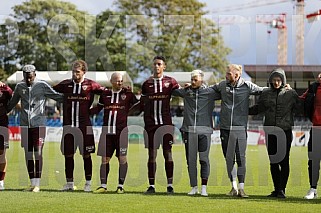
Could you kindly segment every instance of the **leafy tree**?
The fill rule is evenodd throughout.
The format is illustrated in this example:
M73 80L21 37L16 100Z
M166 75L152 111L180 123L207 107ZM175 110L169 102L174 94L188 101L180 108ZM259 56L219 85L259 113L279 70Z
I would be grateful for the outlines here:
M14 58L6 58L3 60L10 60L22 65L28 63L32 63L36 66L38 70L67 70L70 66L70 62L78 58L84 58L85 36L85 18L87 14L86 12L77 10L75 5L67 2L52 0L43 1L39 0L29 0L13 7L13 13L7 23L17 23L19 28L19 36L18 34L19 47L14 55Z
M230 50L224 46L223 40L219 34L219 30L211 19L207 17L204 10L205 4L201 3L196 0L156 0L152 1L146 0L117 0L115 4L119 12L127 14L126 21L126 37L127 41L126 46L126 61L127 69L135 72L150 71L151 59L157 54L166 56L168 59L167 70L172 71L190 71L197 68L201 68L205 71L213 71L217 70L224 73L227 62L226 57Z
M223 40L220 36L218 29L210 18L206 18L206 13L204 9L205 4L201 3L196 0L174 0L170 1L162 0L149 1L145 0L115 0L117 11L106 10L96 17L90 15L86 12L78 10L75 5L67 2L55 0L29 0L13 7L14 12L6 22L6 26L0 28L0 67L11 73L18 69L20 64L33 63L40 70L67 70L70 66L70 62L78 58L84 59L88 62L90 70L106 70L110 71L123 70L128 71L132 78L136 78L141 72L150 73L151 59L156 55L163 55L168 58L167 71L190 71L196 68L200 68L206 71L224 71L227 63L226 56L230 50L224 46ZM9 41L13 44L20 44L8 51L10 45L6 45Z
M15 59L14 55L16 52L18 48L18 38L19 31L17 23L13 22L10 22L10 20L8 20L4 23L0 25L0 67L2 71L0 72L4 73L5 71L3 70L6 70L6 74L2 74L1 73L1 78L5 77L7 73L8 75L12 73L16 70L14 63L12 63Z
M0 81L4 81L8 76L6 72L1 68L0 69Z
M100 14L95 17L89 17L93 19L90 22L94 23L89 34L87 34L86 45L86 61L88 62L89 68L93 70L104 71L122 71L126 70L126 59L125 24L125 16L114 12L109 10L106 10ZM135 78L135 75L130 76Z

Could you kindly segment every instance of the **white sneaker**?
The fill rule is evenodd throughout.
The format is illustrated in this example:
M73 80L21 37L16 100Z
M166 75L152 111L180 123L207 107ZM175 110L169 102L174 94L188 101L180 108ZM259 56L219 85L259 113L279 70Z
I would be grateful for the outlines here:
M76 188L73 184L69 183L68 183L66 184L65 184L61 190L62 191L72 191L76 190Z
M317 190L313 188L309 188L311 189L307 192L306 196L303 197L306 199L316 199L317 197Z
M91 184L87 183L85 183L84 187L84 191L87 192L91 192Z
M40 192L40 187L39 186L35 186L32 191L33 192Z
M191 191L187 194L189 195L194 195L199 193L198 188L199 187L195 186L193 187L192 187Z
M202 185L201 194L201 196L208 196L206 189L206 185Z
M4 181L0 181L0 191L3 191L5 189L4 185Z

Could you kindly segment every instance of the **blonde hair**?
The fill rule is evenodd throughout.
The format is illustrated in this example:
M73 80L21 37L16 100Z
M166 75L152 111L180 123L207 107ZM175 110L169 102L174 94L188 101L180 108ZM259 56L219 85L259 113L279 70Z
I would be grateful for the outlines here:
M75 69L80 68L82 71L87 72L88 70L88 66L86 62L82 60L77 60L73 62L72 65L72 69Z
M118 76L121 76L123 79L123 75L119 72L116 72L112 73L112 74L110 78L110 82L111 81Z
M228 67L228 69L232 71L233 70L235 70L241 73L239 74L242 74L242 65L234 64L229 64Z
M202 70L200 70L196 69L198 70L193 70L191 73L191 77L197 76L201 76L203 79L204 75L204 74Z

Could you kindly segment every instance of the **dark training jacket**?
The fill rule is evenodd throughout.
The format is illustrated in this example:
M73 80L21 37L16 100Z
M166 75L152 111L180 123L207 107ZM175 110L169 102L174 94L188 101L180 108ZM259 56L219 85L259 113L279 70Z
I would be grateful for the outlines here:
M312 122L312 118L314 110L314 102L317 89L319 85L319 83L318 82L314 82L309 86L307 95L306 96L304 102L304 108L305 116L308 117Z
M270 87L264 90L260 96L258 102L258 113L263 114L264 116L264 126L275 126L279 127L284 130L291 130L294 123L293 116L294 118L294 112L299 110L300 100L296 91L292 89L288 89L284 88L286 81L286 77L283 69L276 69L271 72L269 79ZM272 78L276 75L280 76L282 80L282 87L276 90L272 84Z

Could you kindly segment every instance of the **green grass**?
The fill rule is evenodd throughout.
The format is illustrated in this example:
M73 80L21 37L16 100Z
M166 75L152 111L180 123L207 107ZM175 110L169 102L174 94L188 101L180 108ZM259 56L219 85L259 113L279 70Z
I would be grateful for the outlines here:
M108 187L109 193L103 194L83 193L82 188L84 184L83 165L81 158L77 152L75 167L75 181L79 190L72 192L58 192L65 182L64 173L64 161L59 149L59 143L46 143L44 150L44 167L40 193L23 192L22 189L29 185L26 171L23 151L19 143L11 143L7 153L8 163L7 173L5 181L6 190L0 193L1 203L1 212L65 212L69 211L76 212L132 212L136 211L143 212L311 212L316 211L321 200L306 200L302 198L308 190L307 161L307 154L306 147L292 147L291 154L291 171L287 189L287 199L283 200L266 198L273 188L270 175L267 154L264 146L248 146L247 153L247 175L245 191L251 196L247 199L232 198L225 196L231 187L226 175L224 159L219 145L212 145L210 154L211 164L211 172L208 189L209 197L198 196L190 197L185 194L190 190L184 154L184 147L178 144L174 146L173 153L175 165L174 183L175 195L166 195L166 181L161 150L159 151L156 182L157 195L147 196L143 194L147 187L147 173L146 168L147 152L141 144L130 144L128 156L129 166L128 174L125 185L126 194L115 194L118 176L118 163L116 158L112 158ZM93 163L94 167L92 188L99 186L99 174L100 158L93 154Z

